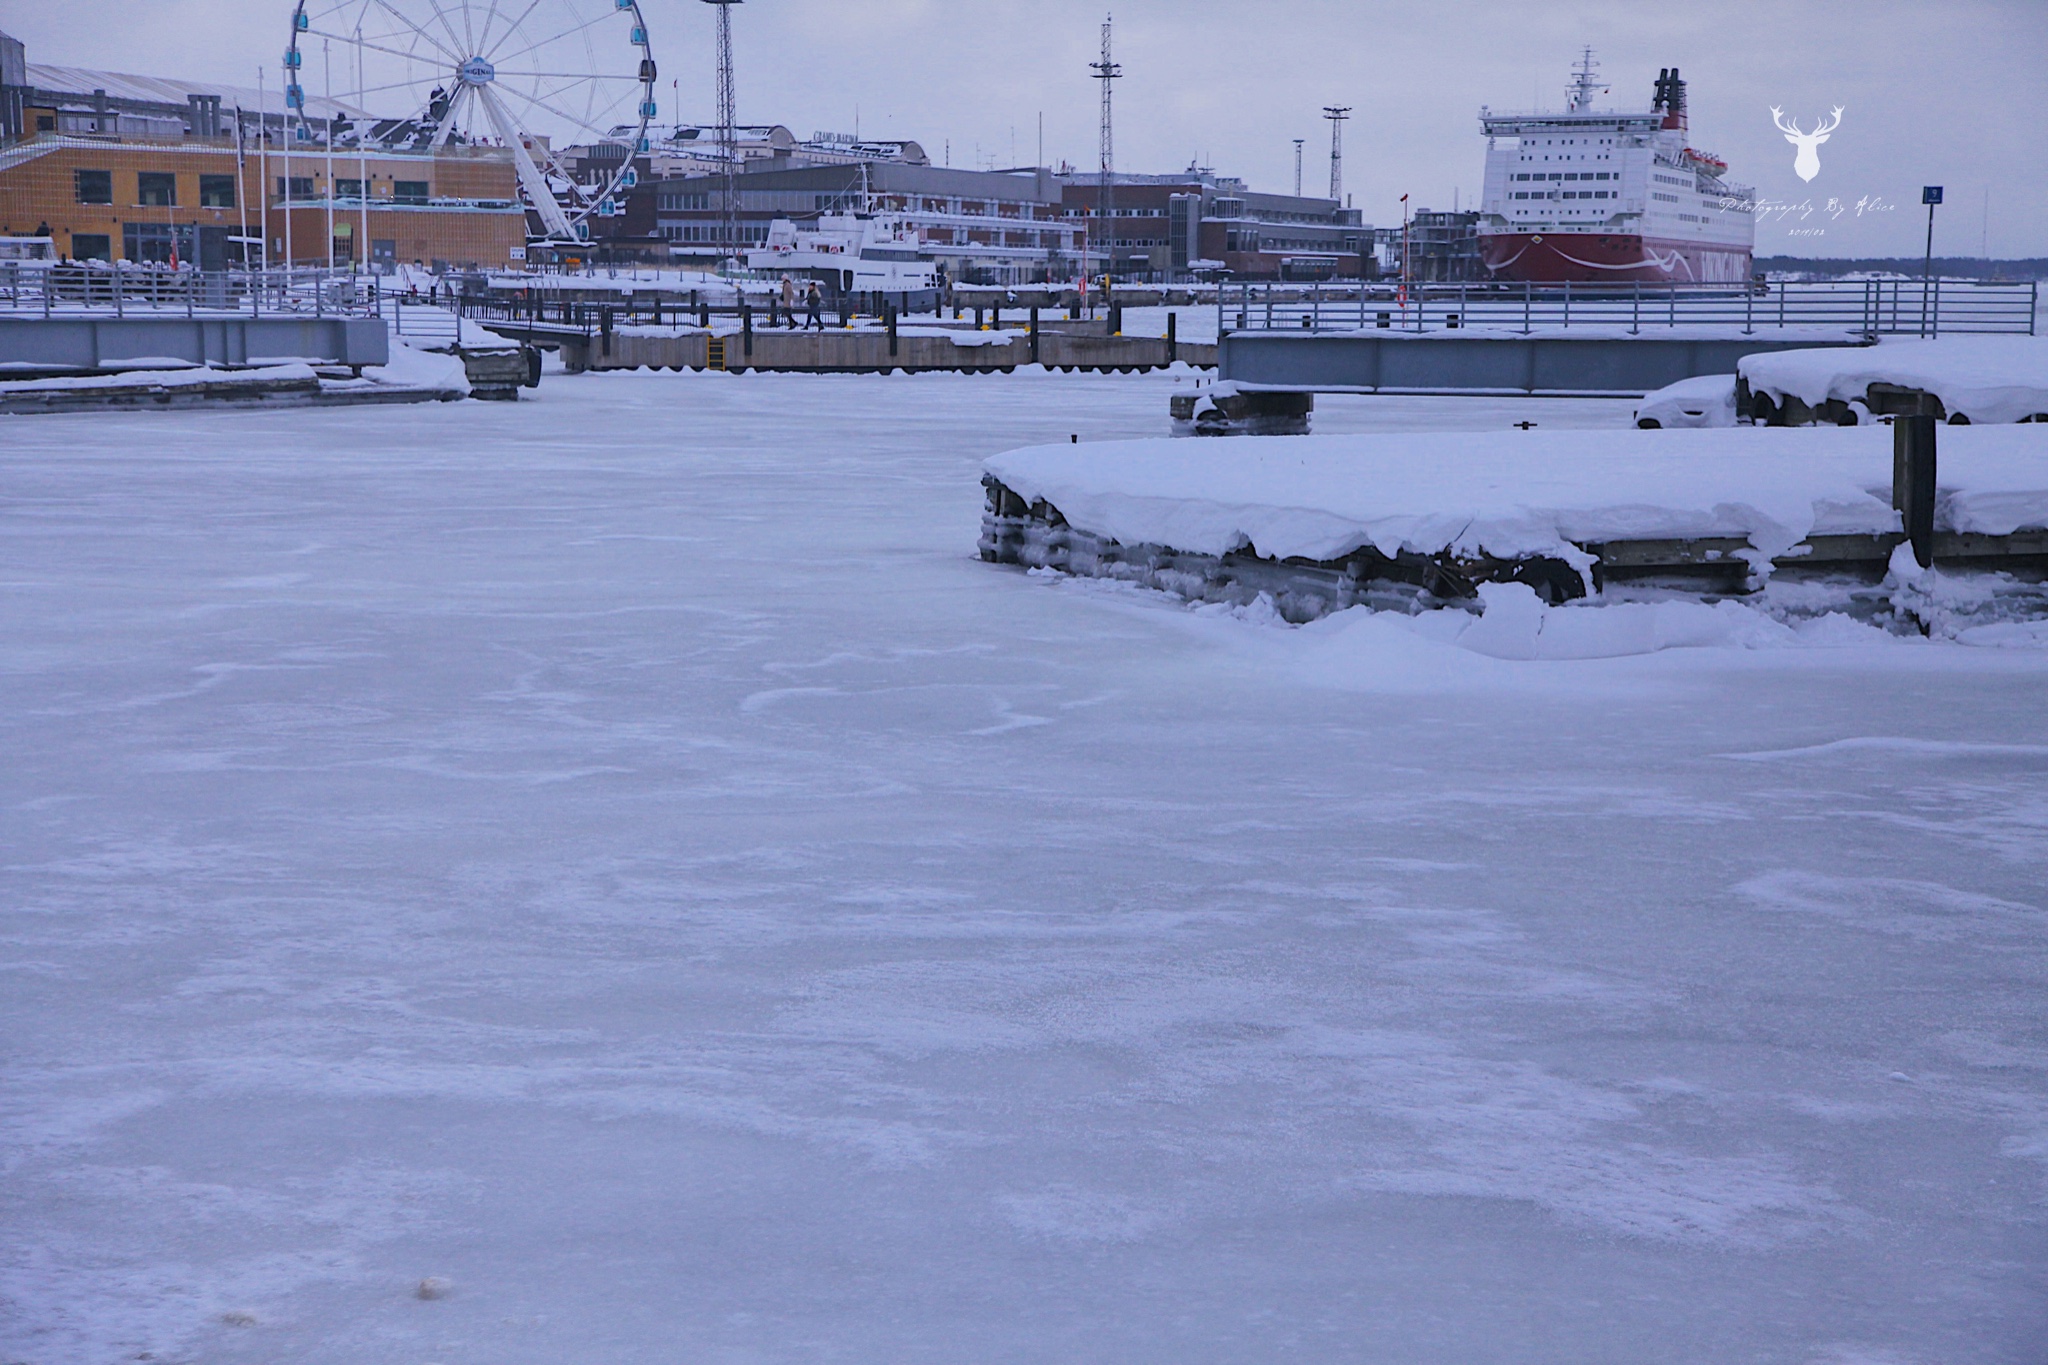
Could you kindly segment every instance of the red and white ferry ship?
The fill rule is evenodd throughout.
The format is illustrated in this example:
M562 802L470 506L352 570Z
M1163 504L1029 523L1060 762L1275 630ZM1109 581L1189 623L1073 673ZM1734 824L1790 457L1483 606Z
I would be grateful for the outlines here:
M1754 233L1755 191L1725 182L1726 162L1688 146L1685 86L1676 68L1660 71L1651 108L1645 112L1594 111L1590 102L1601 89L1588 48L1575 75L1568 107L1563 113L1497 114L1482 107L1481 122L1489 144L1478 231L1482 261L1494 279L1513 281L1740 283L1750 278Z

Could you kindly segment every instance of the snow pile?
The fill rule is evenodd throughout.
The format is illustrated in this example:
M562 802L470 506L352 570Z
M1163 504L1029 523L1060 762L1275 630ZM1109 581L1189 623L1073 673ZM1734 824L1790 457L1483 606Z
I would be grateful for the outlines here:
M1560 659L1614 657L1651 653L1671 648L1715 646L1754 647L1785 643L1793 639L1792 629L1738 603L1726 600L1712 604L1689 601L1620 603L1575 608L1548 608L1527 585L1486 583L1478 587L1485 612L1465 625L1455 638L1457 645L1477 653L1508 659Z
M390 341L390 358L385 366L364 367L363 376L378 383L415 388L425 388L467 394L470 390L465 365L460 358L449 354L416 349L394 334Z
M1690 377L1649 393L1635 411L1637 426L1647 428L1678 428L1733 427L1737 421L1735 374Z
M984 468L1027 501L1044 499L1081 530L1126 544L1155 544L1207 555L1249 549L1262 556L1332 560L1368 545L1391 557L1402 551L1586 560L1579 547L1614 539L1744 537L1762 558L1779 556L1813 534L1884 534L1901 528L1890 502L1891 433L1874 429L1741 429L1644 435L1636 432L1407 433L1372 436L1305 436L1207 442L1169 439L1030 447L990 458ZM2035 427L1945 429L1940 442L1941 525L1995 534L2048 525L2048 432Z
M1949 415L1962 414L1973 423L2013 423L2048 411L2048 338L1974 335L1932 339L1887 340L1874 347L1785 351L1747 356L1738 363L1738 371L1754 391L1797 398L1813 407L1834 398L1845 402L1863 399L1872 383L1883 383L1935 394Z

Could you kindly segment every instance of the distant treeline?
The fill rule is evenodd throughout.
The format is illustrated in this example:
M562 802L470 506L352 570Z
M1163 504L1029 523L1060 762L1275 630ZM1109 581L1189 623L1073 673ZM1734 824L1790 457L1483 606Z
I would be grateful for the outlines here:
M1830 276L1861 272L1890 272L1912 276L1919 276L1925 267L1924 258L1800 258L1787 256L1757 257L1753 267L1760 272L1794 272ZM1951 278L2006 279L2024 280L2048 278L2048 257L2003 260L1980 258L1935 256L1932 263L1936 275Z

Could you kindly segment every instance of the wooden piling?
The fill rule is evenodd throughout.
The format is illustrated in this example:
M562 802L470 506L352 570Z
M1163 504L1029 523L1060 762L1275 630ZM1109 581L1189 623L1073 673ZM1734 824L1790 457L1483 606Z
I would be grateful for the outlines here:
M1936 421L1931 415L1898 416L1893 422L1894 440L1893 504L1899 511L1917 563L1923 568L1931 567L1936 495Z

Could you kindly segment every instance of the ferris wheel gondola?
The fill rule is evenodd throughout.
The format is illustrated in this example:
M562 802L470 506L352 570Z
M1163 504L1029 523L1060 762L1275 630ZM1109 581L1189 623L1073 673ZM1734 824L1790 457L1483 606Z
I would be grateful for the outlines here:
M331 98L368 110L389 110L352 135L357 145L388 150L431 151L456 146L500 146L510 152L524 204L540 222L535 243L572 244L588 238L588 218L611 215L634 181L633 158L648 149L647 126L656 113L656 67L638 0L295 0L286 57L288 110L306 128L304 81L312 72L311 52L321 52ZM571 145L597 148L598 175L580 180L563 165L558 149ZM343 58L339 85L332 80L337 51Z

